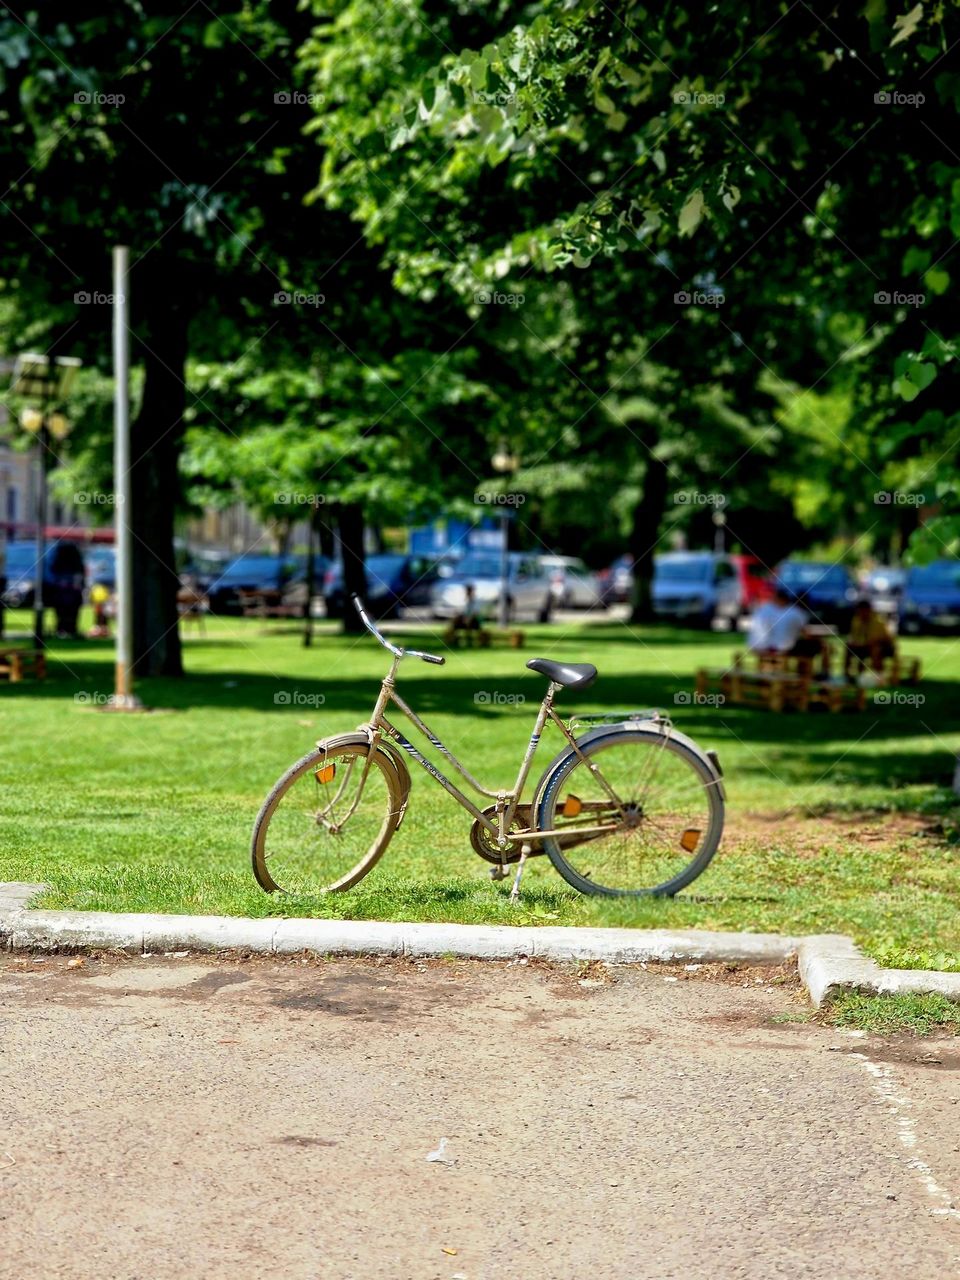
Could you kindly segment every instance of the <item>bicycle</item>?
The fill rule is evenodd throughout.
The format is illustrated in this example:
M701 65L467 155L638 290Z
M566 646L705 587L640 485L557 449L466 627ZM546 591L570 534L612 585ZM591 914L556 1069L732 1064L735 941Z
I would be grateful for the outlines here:
M397 692L395 680L404 657L443 666L443 656L398 647L381 634L355 596L353 601L366 628L393 657L369 722L354 731L326 738L282 775L262 804L254 826L252 848L253 873L262 889L300 895L347 890L358 883L380 859L407 812L411 781L406 757L416 762L474 818L470 839L475 853L492 864L492 878L506 879L509 865L517 864L512 896L515 900L527 858L545 854L564 880L581 892L611 896L672 896L702 874L714 855L722 834L725 799L721 768L715 751L704 751L673 727L669 718L654 710L581 714L565 724L552 705L560 690L583 691L597 676L596 666L534 659L525 664L549 680L513 789L492 790L479 783ZM426 758L385 716L388 705L394 704L477 794L494 802L482 809ZM528 803L520 802L546 722L551 721L567 741L542 774Z

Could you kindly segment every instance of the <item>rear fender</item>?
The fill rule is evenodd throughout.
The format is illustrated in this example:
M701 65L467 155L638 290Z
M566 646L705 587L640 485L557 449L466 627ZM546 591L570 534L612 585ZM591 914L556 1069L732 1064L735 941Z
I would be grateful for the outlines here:
M599 726L575 738L577 745L581 750L608 737L619 736L623 731L631 732L658 733L678 742L699 758L713 775L722 800L726 798L722 777L722 771L715 751L705 751L691 739L673 727L654 720L634 720ZM532 811L537 813L541 797L548 781L555 771L572 753L573 748L568 745L557 754L545 769L538 782L532 798Z

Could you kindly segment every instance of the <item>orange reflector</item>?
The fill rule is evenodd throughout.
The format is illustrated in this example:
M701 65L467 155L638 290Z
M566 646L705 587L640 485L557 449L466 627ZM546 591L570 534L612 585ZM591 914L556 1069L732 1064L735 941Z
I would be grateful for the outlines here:
M562 809L562 816L570 818L577 816L582 811L583 805L582 801L574 795L570 795L565 800Z
M334 763L329 763L316 770L315 777L319 783L328 783L333 780L336 771L336 767Z
M686 851L691 852L695 850L699 842L701 834L701 830L692 828L684 831L680 841L681 845Z

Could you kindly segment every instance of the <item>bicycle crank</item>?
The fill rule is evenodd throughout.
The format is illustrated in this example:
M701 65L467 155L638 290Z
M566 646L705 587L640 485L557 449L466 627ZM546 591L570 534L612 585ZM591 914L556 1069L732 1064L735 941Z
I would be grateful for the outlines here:
M470 838L472 848L483 859L494 864L498 867L519 862L521 857L521 841L512 841L503 849L499 849L495 836L477 819L471 827ZM528 831L532 820L532 805L527 804L518 806L509 830L513 834ZM486 817L496 824L500 821L496 806L488 806L483 812ZM495 879L505 878L505 874L501 876L491 873ZM535 852L543 852L538 847Z

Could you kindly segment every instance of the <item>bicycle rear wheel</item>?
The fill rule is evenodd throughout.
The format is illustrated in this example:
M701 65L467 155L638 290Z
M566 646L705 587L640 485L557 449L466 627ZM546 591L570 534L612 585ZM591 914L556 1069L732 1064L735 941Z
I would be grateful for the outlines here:
M407 793L391 757L378 747L372 754L365 736L350 735L325 741L283 774L265 800L254 824L252 847L253 871L259 885L268 892L280 891L301 897L349 889L377 863L399 823Z
M687 739L652 729L613 731L582 747L583 760L571 750L548 780L539 806L538 827L560 833L541 842L551 861L566 881L583 893L613 896L673 895L700 875L713 857L722 835L724 807L719 781L709 761Z

